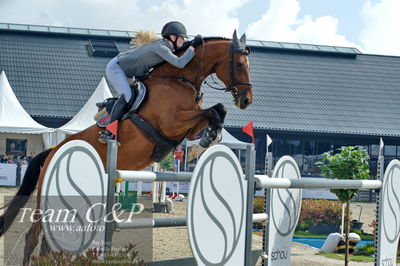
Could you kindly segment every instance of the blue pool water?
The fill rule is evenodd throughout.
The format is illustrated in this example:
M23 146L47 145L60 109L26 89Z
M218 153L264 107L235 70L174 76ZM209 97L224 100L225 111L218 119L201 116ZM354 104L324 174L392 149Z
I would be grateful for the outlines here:
M296 242L306 244L313 247L320 249L323 245L325 241L325 239L323 238L311 238L297 237L293 237L293 241ZM356 247L360 247L369 244L374 242L371 240L361 240L357 245Z

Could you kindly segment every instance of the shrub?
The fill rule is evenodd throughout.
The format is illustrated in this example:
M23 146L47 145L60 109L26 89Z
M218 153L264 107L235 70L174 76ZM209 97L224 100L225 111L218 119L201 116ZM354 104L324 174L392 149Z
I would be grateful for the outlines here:
M373 242L372 244L368 244L361 247L357 248L356 253L356 255L369 256L373 255L375 251L375 246Z
M258 196L260 197L255 197L253 203L253 213L264 213L264 197Z
M174 166L174 158L173 153L169 153L160 163L160 169L166 171L173 170Z
M31 265L36 266L36 265L40 266L67 265L83 265L87 266L104 265L122 266L135 265L141 266L145 265L144 261L137 258L138 252L134 250L135 247L136 246L130 243L122 249L114 251L109 254L102 260L99 259L102 253L101 251L92 250L88 250L85 255L74 255L66 253L62 251L56 252L51 250L48 255L39 257L33 256Z
M256 197L255 197L253 201L253 213L264 213L264 197L260 196ZM264 222L256 222L258 223L253 223L253 229L260 229L264 228Z
M324 200L319 200L309 199L302 201L302 206L300 214L299 223L301 227L306 228L310 225L314 225L318 224L323 225L331 224L336 225L341 225L341 219L342 205L340 201Z

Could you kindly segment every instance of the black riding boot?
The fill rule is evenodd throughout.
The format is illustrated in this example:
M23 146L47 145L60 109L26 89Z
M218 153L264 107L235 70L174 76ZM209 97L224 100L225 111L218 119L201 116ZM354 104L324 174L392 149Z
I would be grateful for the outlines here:
M118 120L123 116L127 103L124 96L122 95L115 103L111 111L110 118L110 123L115 122L113 121ZM102 132L101 132L98 140L102 143L107 143L109 139L110 140L111 140L115 139L115 135L108 130L107 129Z

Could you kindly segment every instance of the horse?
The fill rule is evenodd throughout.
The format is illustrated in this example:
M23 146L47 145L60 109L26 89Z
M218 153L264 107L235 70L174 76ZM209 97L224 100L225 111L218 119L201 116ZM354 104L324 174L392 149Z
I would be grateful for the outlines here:
M164 137L177 143L186 138L191 139L206 128L202 137L203 146L210 145L212 141L218 140L226 114L226 107L220 103L206 109L202 109L202 96L201 87L207 77L214 73L226 87L226 91L231 94L237 107L243 110L253 102L253 91L250 76L248 55L250 51L246 46L246 40L245 33L239 40L235 31L232 39L217 37L203 38L202 43L195 47L195 57L182 69L178 69L169 64L165 63L154 68L142 81L147 87L147 97L136 113L145 120ZM55 152L64 144L72 140L83 140L91 144L101 157L104 166L106 166L107 145L97 141L98 135L102 129L95 124L80 132L70 136L54 148L44 151L36 156L29 164L22 183L16 195L11 201L4 213L0 218L0 236L4 234L37 186L37 208L40 209L40 198L43 180L48 165ZM153 161L152 156L157 144L155 140L130 120L130 118L119 122L118 139L121 145L118 150L118 156L117 169L140 170L150 165ZM28 264L31 256L37 244L42 227L39 213L25 236L24 266ZM49 250L49 246L43 235L40 254L44 256ZM184 46L176 53L181 55L190 44Z

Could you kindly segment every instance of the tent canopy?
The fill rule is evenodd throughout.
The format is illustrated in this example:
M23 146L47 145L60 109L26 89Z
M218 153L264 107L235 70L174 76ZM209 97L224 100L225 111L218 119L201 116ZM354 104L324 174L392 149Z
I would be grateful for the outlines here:
M112 94L108 86L104 77L103 77L100 82L96 89L92 95L86 103L76 115L67 123L61 127L56 130L66 134L74 134L83 130L94 124L96 122L92 119L97 112L96 102L103 102L106 98L112 97Z
M53 132L54 130L46 127L38 123L27 113L18 100L11 87L4 71L2 71L0 75L0 132L7 133L18 133L39 134Z
M237 139L230 134L223 128L221 134L222 134L222 138L220 142L217 144L221 144L227 146L232 149L246 149L247 145L251 143L249 143L243 142ZM200 140L201 139L197 139L199 140L187 141L185 145L188 147L189 147L195 144L199 144Z

